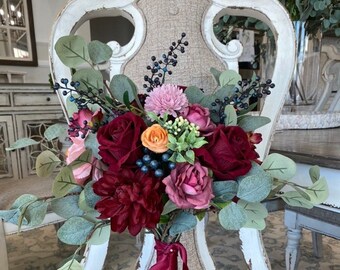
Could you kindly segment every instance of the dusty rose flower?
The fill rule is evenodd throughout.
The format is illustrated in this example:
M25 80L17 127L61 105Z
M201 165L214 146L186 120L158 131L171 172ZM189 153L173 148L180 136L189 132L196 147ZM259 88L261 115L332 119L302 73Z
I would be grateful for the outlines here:
M179 113L183 111L188 105L188 101L182 89L175 85L163 84L164 85L154 88L153 90L145 100L145 110L148 112L152 112L156 114L161 116L167 113L173 117L177 117Z
M208 136L212 134L215 127L217 126L211 121L209 109L202 106L198 104L193 104L185 108L181 114L182 116L190 122L195 124L199 126L199 130L202 136Z
M73 113L71 122L69 126L69 135L72 137L77 137L82 135L82 134L86 136L87 132L88 132L88 128L91 128L96 125L99 126L101 122L103 119L103 114L101 110L102 109L100 109L93 113L92 111L87 108L83 109L80 109L77 113Z
M92 164L93 167L92 172L92 180L94 181L98 181L103 175L103 171L107 170L108 168L101 160L97 159L95 159Z
M171 200L179 207L183 209L191 208L198 209L203 209L208 207L211 199L214 197L212 190L212 180L208 174L208 168L203 166L199 162L195 162L194 166L188 163L178 163L175 169L171 171L170 175L163 179L163 182L166 186L166 192Z
M85 145L85 140L79 137L71 137L72 142L73 142L72 146L69 147L67 153L66 163L69 164L75 160L86 150ZM76 182L81 185L85 183L86 180L88 180L91 174L92 166L92 164L85 164L73 170L73 174Z

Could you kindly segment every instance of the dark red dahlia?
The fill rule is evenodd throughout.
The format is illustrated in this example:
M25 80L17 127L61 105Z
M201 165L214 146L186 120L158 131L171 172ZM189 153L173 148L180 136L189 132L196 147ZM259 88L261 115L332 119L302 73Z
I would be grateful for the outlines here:
M122 233L127 227L131 235L135 236L144 228L153 229L159 221L163 206L161 199L161 191L163 187L161 182L151 174L144 174L140 171L136 171L125 169L118 171L105 171L102 178L97 181L93 186L94 192L102 197L97 203L95 207L101 214L99 218L104 219L111 218L111 230L115 232Z

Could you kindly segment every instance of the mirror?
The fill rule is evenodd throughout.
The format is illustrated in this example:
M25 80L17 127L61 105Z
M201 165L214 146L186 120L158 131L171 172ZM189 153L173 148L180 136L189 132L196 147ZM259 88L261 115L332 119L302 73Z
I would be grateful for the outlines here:
M37 56L34 32L33 17L31 0L0 0L0 65L14 65L37 66Z

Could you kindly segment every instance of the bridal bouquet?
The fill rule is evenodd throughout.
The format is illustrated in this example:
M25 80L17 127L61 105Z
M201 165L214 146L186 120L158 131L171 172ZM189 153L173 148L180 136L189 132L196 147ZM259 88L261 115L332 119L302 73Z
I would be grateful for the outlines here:
M287 157L277 154L268 155L264 160L260 160L255 148L261 141L261 134L254 132L258 128L270 122L267 117L247 115L257 104L250 99L259 100L269 94L275 86L270 79L263 82L256 76L245 81L234 71L218 71L212 67L211 71L219 86L209 95L197 87L166 84L166 77L170 76L178 61L179 54L184 53L188 44L183 33L178 41L171 44L168 51L158 59L152 55L142 92L126 75L115 75L109 83L104 80L97 66L110 59L112 52L109 46L94 40L87 45L80 36L68 36L60 38L55 47L62 62L73 70L72 80L64 79L54 85L54 89L66 99L68 118L68 125L58 124L50 126L44 134L47 139L52 140L62 136L66 131L70 145L65 154L58 149L46 149L37 158L36 169L39 176L48 177L62 163L53 185L52 196L41 198L27 194L21 196L13 204L10 210L0 211L0 218L19 225L37 226L43 221L48 208L65 219L57 234L60 240L70 245L101 244L108 240L111 231L121 233L128 230L131 235L135 236L145 229L154 235L159 258L151 269L169 269L170 265L177 265L177 252L174 256L158 251L171 249L185 253L185 249L180 243L181 234L194 228L199 220L203 219L208 212L217 213L220 224L227 230L237 230L245 226L262 230L265 226L266 208L260 203L267 198L280 197L288 204L310 208L324 201L327 196L326 180L320 176L317 166L310 169L311 186L303 187L289 181L295 173L295 163ZM67 261L61 269L77 269L81 266L78 248L75 255ZM38 142L27 138L16 142L8 150L25 147ZM280 192L285 185L292 187L290 191ZM183 258L183 267L188 269Z

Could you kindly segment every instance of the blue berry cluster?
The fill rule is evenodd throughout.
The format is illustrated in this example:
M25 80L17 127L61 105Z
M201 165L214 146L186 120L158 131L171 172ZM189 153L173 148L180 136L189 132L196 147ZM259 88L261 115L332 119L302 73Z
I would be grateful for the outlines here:
M69 84L69 80L65 78L64 78L60 80L61 84L57 83L55 83L53 87L54 91L62 90L62 94L65 96L70 95L70 101L74 103L77 107L79 109L87 108L88 103L89 104L97 104L107 111L105 101L100 96L104 93L103 89L93 89L89 87L85 90L80 89L80 84L81 83L72 81Z
M221 124L223 123L225 118L224 110L227 105L233 105L236 110L238 114L243 110L247 110L249 107L249 100L251 99L256 101L259 99L271 94L270 88L274 88L275 84L269 79L264 83L260 83L260 76L256 76L255 81L249 80L245 80L239 81L237 86L235 86L234 93L231 97L225 97L221 100L217 99L210 105L214 108L211 112L214 114L217 114Z
M156 177L160 178L169 174L171 170L175 168L176 164L175 163L170 161L169 159L172 155L172 151L170 150L166 152L161 154L157 154L153 152L146 148L143 149L144 153L144 156L136 161L136 164L140 169L143 173L146 173L150 171L150 170L153 171Z
M147 92L151 92L154 88L163 84L164 83L166 74L171 75L173 71L169 70L169 66L175 67L177 64L177 59L178 55L176 53L177 51L181 53L185 53L185 46L188 46L188 41L183 41L186 34L182 32L181 37L177 42L172 42L171 46L169 47L169 51L165 54L162 55L162 59L157 60L155 56L151 57L152 64L147 66L147 70L150 70L152 75L151 76L145 75L144 78L145 84L143 84L144 90L145 88Z

